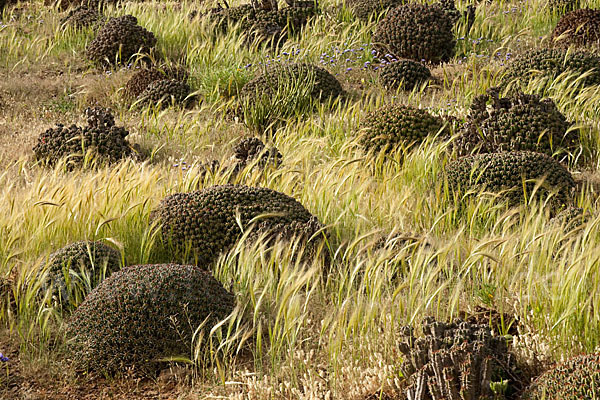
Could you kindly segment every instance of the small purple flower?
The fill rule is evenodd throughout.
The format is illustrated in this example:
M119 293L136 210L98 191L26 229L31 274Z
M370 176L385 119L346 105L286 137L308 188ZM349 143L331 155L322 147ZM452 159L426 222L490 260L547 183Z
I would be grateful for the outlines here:
M9 361L9 358L5 356L1 353L0 354L0 360L1 362L5 362Z
M352 68L350 67L349 66L346 70L346 72L352 71Z

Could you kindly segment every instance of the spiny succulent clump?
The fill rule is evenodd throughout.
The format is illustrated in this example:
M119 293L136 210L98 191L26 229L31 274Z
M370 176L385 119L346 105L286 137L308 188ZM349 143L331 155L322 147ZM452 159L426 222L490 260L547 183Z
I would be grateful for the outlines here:
M226 30L229 25L239 23L242 30L247 31L260 24L265 24L276 25L283 29L287 28L292 33L301 29L307 22L310 17L316 14L318 10L315 6L314 2L298 2L298 4L280 9L265 9L254 7L250 4L245 4L240 6L225 8L217 8L211 10L204 15L217 23L217 27L222 30Z
M287 34L281 26L272 21L259 21L255 23L247 30L246 43L250 45L254 42L263 43L269 43L273 46L281 46L287 39Z
M99 13L97 8L89 8L86 6L79 6L68 13L60 22L61 26L71 26L75 28L82 28L94 25L100 21L101 17Z
M391 89L401 88L404 90L411 90L422 83L431 79L431 72L426 66L419 62L413 60L401 59L386 65L380 69L380 77L381 81L386 88Z
M530 196L533 192L538 180L544 179L541 187L537 189L536 196L540 197L556 191L554 200L560 204L568 204L575 186L575 182L571 174L559 162L544 154L524 151L522 152L509 152L480 154L460 158L448 164L446 168L446 174L451 190L461 192L484 189L495 193L504 192L502 197L507 199L510 204L517 204L525 200L525 195Z
M558 225L563 225L567 229L572 229L580 227L585 223L589 221L592 216L590 212L585 212L582 208L574 206L568 206L551 219L551 222Z
M408 378L408 386L405 390L405 395L414 400L446 399L451 400L476 399L499 399L492 390L491 384L513 378L513 373L516 369L514 358L509 352L505 338L493 335L487 325L473 325L459 319L451 323L436 322L432 317L426 317L423 323L423 331L425 336L416 338L411 327L403 327L402 332L403 339L399 347L405 358L400 368L404 377Z
M348 0L346 3L348 7L352 12L353 15L360 20L366 22L371 18L376 17L382 13L387 11L392 8L407 3L403 0Z
M129 99L134 99L141 95L148 86L153 82L168 79L174 79L182 82L186 82L188 78L188 74L185 69L178 67L169 67L165 66L163 67L143 68L138 71L129 79L124 88L125 97Z
M312 216L300 203L291 197L267 188L250 187L235 185L222 185L188 193L179 193L171 195L162 200L157 209L152 212L152 219L160 220L163 240L178 253L195 258L197 263L207 265L216 259L220 253L227 251L242 236L242 229L248 229L253 218L268 213L260 223L266 222L273 225L280 224L290 224L296 221L302 223L308 222ZM236 215L240 216L241 228L236 221Z
M600 10L584 9L580 9L569 12L560 18L552 33L551 38L555 44L562 46L568 46L572 45L579 46L600 45Z
M512 81L520 82L525 85L533 78L540 74L554 80L559 75L570 70L579 76L587 72L592 71L590 75L584 78L583 85L595 85L600 84L600 57L588 52L582 51L574 51L558 48L543 48L529 51L520 56L508 65L506 72L502 79L502 84L506 85Z
M156 44L156 38L153 33L136 24L138 19L131 15L125 15L118 17L110 18L104 26L99 31L94 39L89 44L86 49L87 56L90 60L103 65L112 65L116 63L127 62L131 57L137 53L149 53Z
M92 286L88 289L92 289L100 283L102 279L121 269L121 256L119 252L111 247L101 242L84 241L80 241L68 245L56 251L49 256L47 264L48 278L42 289L44 291L51 286L53 287L52 295L57 303L68 304L69 300L69 293L66 286L65 273L68 273L72 282L71 286L75 285L87 288L85 284L86 277L89 277L89 281Z
M303 2L297 6L286 7L278 10L258 10L256 16L257 22L269 22L274 23L283 28L287 28L291 33L298 32L301 28L305 26L309 18L317 14L318 11L313 2Z
M435 64L447 61L454 55L454 49L456 42L454 36L452 19L439 5L431 5L411 3L394 8L388 12L385 18L378 23L373 39L374 48L381 54L392 54L396 59L403 58L429 62Z
M278 149L274 146L266 147L264 143L257 137L242 139L234 148L234 156L236 169L240 170L257 159L260 167L272 166L277 167L281 164L282 156Z
M142 105L172 104L181 104L185 105L190 100L188 97L191 91L190 87L187 83L172 79L165 79L152 82L146 88L138 97L137 101Z
M280 64L267 68L264 72L245 84L241 89L240 96L248 98L265 96L269 97L282 87L293 82L300 84L310 85L311 95L315 100L325 101L331 98L334 98L342 94L343 90L340 83L333 75L323 68L311 64L301 63L294 63L290 64Z
M91 150L100 161L107 162L114 162L132 155L132 149L129 143L125 138L129 133L125 128L115 126L114 118L110 110L98 107L84 109L88 125L84 127L80 127L74 124L68 127L61 124L47 130L40 135L33 149L36 159L48 165L54 165L61 159L68 156L68 165L71 168L82 163L84 152Z
M564 15L565 13L573 11L579 9L581 6L581 0L548 0L547 8L551 13L555 13L559 15Z
M219 6L209 10L201 16L208 18L212 21L216 21L218 28L223 31L227 29L229 24L235 24L240 22L253 21L255 20L255 8L250 4L243 4L243 5L232 7L228 7L224 8ZM252 22L248 22L248 24L252 24Z
M576 356L550 369L537 378L522 396L522 400L576 400L597 398L600 385L600 353L595 353Z
M235 306L234 296L206 271L198 267L186 265L162 264L131 266L113 274L92 291L75 311L68 324L67 333L73 339L71 348L74 360L78 366L98 371L117 372L129 367L150 368L156 365L159 359L180 356L189 357L194 332L203 322L206 335L217 322L229 315Z
M432 115L425 110L415 108L411 106L403 105L387 105L375 110L367 115L365 119L361 124L363 129L360 140L361 145L368 151L373 150L376 154L383 150L390 151L401 145L417 144L421 142L428 136L437 134L443 126L445 122L440 118Z
M557 152L572 151L580 144L577 131L568 131L571 125L550 98L541 100L539 96L525 94L520 92L510 97L501 97L498 88L488 89L487 94L477 96L471 105L469 120L455 145L460 155L467 155L477 151L481 153L509 151L533 151L542 153L552 156Z

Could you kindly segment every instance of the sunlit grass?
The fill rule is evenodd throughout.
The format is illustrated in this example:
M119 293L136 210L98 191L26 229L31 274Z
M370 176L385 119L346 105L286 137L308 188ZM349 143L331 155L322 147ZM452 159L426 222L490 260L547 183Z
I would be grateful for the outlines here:
M387 92L378 84L377 71L363 67L374 60L369 40L375 24L353 21L346 10L329 9L333 2L322 3L325 10L276 51L247 43L240 29L217 33L209 22L188 18L190 10L205 7L197 3L128 2L121 7L108 6L105 11L109 17L131 13L158 38L156 60L187 67L191 86L201 101L193 108L132 108L122 99L120 89L136 67L100 71L83 57L85 46L93 37L92 30L59 30L60 14L35 2L13 18L7 10L0 32L0 77L13 79L28 71L61 71L72 102L52 99L60 112L73 113L95 103L111 106L135 143L142 143L150 156L144 163L128 160L115 165L66 172L61 165L52 170L37 165L29 158L5 161L0 186L0 277L11 280L10 293L3 293L0 321L19 336L27 353L46 361L52 348L63 349L62 331L68 316L55 309L43 288L46 256L63 245L80 240L101 240L119 249L129 265L180 261L167 254L150 220L150 213L166 195L230 182L271 188L296 198L327 227L330 238L322 250L332 261L301 264L293 246L279 243L269 250L264 242L241 242L209 268L222 284L236 293L237 309L214 331L198 330L192 349L178 360L195 368L196 378L214 394L236 398L311 398L361 398L380 389L397 390L403 385L396 342L400 326L417 326L425 315L449 321L472 306L485 304L518 317L520 332L540 334L551 359L596 349L600 343L599 276L600 230L596 188L591 184L581 184L574 203L592 215L580 228L551 220L547 209L532 199L527 205L511 210L490 192L461 197L449 191L442 174L452 157L446 138L430 138L406 152L368 157L356 144L362 116L392 101L428 109L437 116L465 118L473 98L501 82L506 57L545 43L558 16L546 12L542 1L481 3L469 33L462 22L457 27L457 56L447 64L433 68L434 81L408 92ZM560 110L581 130L582 152L570 169L595 171L598 167L600 88L577 86L582 77L568 72L552 80L537 77L520 83L524 91L552 98ZM323 104L307 101L302 82L290 82L272 98L243 104L238 97L239 89L269 62L301 61L323 65L341 81L347 93L343 100ZM250 134L271 140L284 156L280 169L246 169L235 178L226 168L234 143ZM392 240L395 233L415 238L394 248L374 249L372 244L382 237ZM201 164L216 159L224 167L206 175ZM50 123L41 109L30 135L36 137L38 127ZM244 113L232 116L227 111L241 107ZM10 122L19 116L10 108ZM185 170L174 160L186 160Z

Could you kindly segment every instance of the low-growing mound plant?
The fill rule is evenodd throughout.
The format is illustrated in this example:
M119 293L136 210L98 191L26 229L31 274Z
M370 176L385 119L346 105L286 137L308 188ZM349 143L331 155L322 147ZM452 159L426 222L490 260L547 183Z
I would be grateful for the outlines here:
M61 248L50 255L46 265L48 273L47 279L41 291L52 290L53 302L58 305L68 305L77 306L82 299L106 277L121 269L121 256L119 252L111 247L101 242L79 241ZM72 298L71 293L77 294Z
M336 97L342 94L343 90L340 83L333 75L323 68L311 64L301 63L291 63L272 66L244 85L241 91L240 95L249 97L256 96L272 96L284 85L292 81L297 81L304 82L310 89L310 95L315 99L321 101Z
M73 314L68 324L67 334L71 339L70 343L73 359L79 367L106 372L120 372L130 367L151 368L162 359L173 357L190 357L194 332L201 326L206 334L218 322L231 313L235 305L234 296L206 271L196 266L168 264L131 266L113 274L93 290Z
M560 74L572 72L578 75L589 74L582 81L582 85L593 85L600 84L600 57L592 53L579 50L569 50L561 48L542 48L528 51L519 56L507 66L505 73L502 78L502 85L506 86L511 83L515 83L518 85L526 85L534 78L541 76L545 77L550 80L557 78Z
M63 27L70 26L76 28L83 28L94 25L99 23L103 17L96 8L90 8L86 6L80 6L70 11L60 22Z
M362 130L360 138L360 142L365 150L376 153L395 150L399 146L407 146L421 143L427 136L433 136L439 132L444 125L444 121L439 117L431 115L428 111L405 105L387 105L373 111L365 116L364 122L361 122Z
M491 152L514 151L532 151L558 157L563 156L565 152L573 152L579 145L578 131L569 130L571 125L557 108L551 99L541 99L536 95L530 95L519 92L509 97L500 97L500 92L496 88L488 90L486 94L478 96L474 99L470 109L469 119L461 134L456 140L455 145L459 154L466 155L476 152L486 153Z
M189 97L191 90L190 86L186 83L173 79L164 79L160 80L157 80L149 84L143 92L138 96L137 103L141 105L163 106L166 105L186 105L191 100Z
M407 2L403 0L347 0L345 4L352 12L353 16L364 22L370 21L368 19L374 18L394 7L397 7Z
M235 169L238 171L257 160L257 165L262 168L269 166L277 167L281 164L282 156L278 149L274 146L267 147L259 138L253 137L243 139L234 147L233 152L234 150Z
M135 54L142 53L148 53L152 50L156 43L156 38L153 33L138 25L135 17L131 15L125 15L118 17L110 18L107 22L98 32L96 36L88 45L86 49L86 55L90 60L103 66L108 66L123 63L127 63Z
M330 101L343 94L342 86L336 78L325 69L311 64L301 63L293 63L291 64L280 64L269 67L242 87L239 98L241 103L238 113L248 127L260 133L276 128L286 123L291 116L303 117L314 109L317 103Z
M401 88L403 90L411 90L415 87L431 79L431 72L426 66L419 62L412 60L402 59L386 65L380 69L380 77L381 81L386 88L391 89Z
M547 0L547 8L549 12L559 15L563 15L566 13L579 9L581 6L581 0Z
M131 146L125 138L129 133L125 128L116 126L110 110L98 107L84 109L88 124L84 127L80 127L74 124L68 127L59 124L54 128L48 129L39 136L36 144L33 149L36 159L48 165L54 165L63 158L68 157L67 164L68 168L72 168L81 164L84 160L84 156L87 151L91 151L100 162L115 162L133 154Z
M157 209L153 211L152 218L160 221L163 240L178 256L183 256L186 260L193 258L198 265L208 265L222 253L230 249L242 235L253 223L260 224L263 230L270 226L283 226L295 223L308 223L313 216L303 205L288 195L266 188L250 187L238 185L223 185L210 187L199 191L173 194L162 200Z
M569 400L592 399L597 398L600 385L600 353L586 354L574 357L551 368L536 379L530 387L525 392L522 397L523 400Z
M390 54L397 58L404 58L436 64L447 61L453 56L456 43L453 31L453 20L439 5L430 5L413 3L393 8L378 24L372 39L374 48L381 54Z
M581 46L600 45L600 10L584 9L580 9L569 12L561 17L553 31L551 37L554 43L560 46L571 46L569 45Z
M167 66L158 66L150 68L142 68L130 77L123 89L124 97L131 100L135 99L143 93L150 84L160 80L171 79L183 82L187 82L188 74L184 68Z
M218 7L208 11L204 16L215 22L218 29L224 31L238 23L242 31L249 31L256 28L261 25L266 25L277 26L281 29L292 34L299 32L304 25L308 22L309 18L317 14L318 10L315 2L309 1L298 2L283 8L279 8L275 2L267 2L262 8L258 5L246 4L233 7Z
M569 205L575 184L572 174L558 162L545 154L523 151L519 152L489 153L463 157L446 165L446 175L450 189L459 193L484 190L502 194L502 198L508 200L511 205L518 204L531 196L536 188L536 197L541 198L555 192L554 201L557 205ZM542 181L540 187L535 187Z

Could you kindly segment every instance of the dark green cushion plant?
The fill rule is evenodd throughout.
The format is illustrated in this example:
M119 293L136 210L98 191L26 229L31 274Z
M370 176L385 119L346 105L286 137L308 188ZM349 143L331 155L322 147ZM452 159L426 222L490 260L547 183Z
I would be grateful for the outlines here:
M536 379L523 395L521 400L571 400L594 399L600 397L600 353L587 354L574 357L551 368Z
M203 322L206 334L218 322L231 313L235 304L234 296L206 271L196 266L169 264L131 266L113 274L92 291L81 305L76 309L68 323L67 335L71 338L70 343L73 358L78 367L111 373L123 370L128 367L151 368L163 359L171 357L190 357L194 332Z

